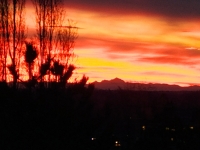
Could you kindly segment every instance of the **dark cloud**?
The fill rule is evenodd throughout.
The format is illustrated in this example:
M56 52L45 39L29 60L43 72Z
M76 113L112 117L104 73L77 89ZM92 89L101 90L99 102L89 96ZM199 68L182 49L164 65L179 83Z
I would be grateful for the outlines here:
M90 10L95 11L97 11L103 13L112 13L120 15L120 14L145 13L146 15L150 14L149 15L155 14L153 15L159 15L169 17L174 17L183 18L188 17L196 18L200 17L200 1L198 0L101 0L97 1L93 0L72 0L74 1L68 0L64 0L67 7Z

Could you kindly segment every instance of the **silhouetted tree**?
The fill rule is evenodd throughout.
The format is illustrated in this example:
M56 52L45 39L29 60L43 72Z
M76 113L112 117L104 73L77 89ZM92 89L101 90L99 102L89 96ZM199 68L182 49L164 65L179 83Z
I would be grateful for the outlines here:
M7 77L6 74L6 68L8 59L7 56L8 54L10 62L12 63L8 65L8 68L12 76L13 80L13 87L16 88L17 79L19 78L19 72L21 57L22 53L22 49L24 42L25 38L25 21L24 14L25 0L1 0L0 3L0 7L1 15L0 20L1 18L1 42L3 46L3 47L0 48L3 49L3 53L0 54L4 57L1 58L4 59L3 64L3 69L4 79L5 81Z
M61 63L65 64L67 67L70 60L70 59L74 57L74 53L73 52L75 44L75 40L77 39L77 33L78 27L76 27L76 23L71 20L68 20L68 26L59 26L58 30L57 31L57 42L58 52L57 59L59 58L61 61Z
M33 3L35 8L36 13L36 17L37 27L36 26L37 32L37 38L39 42L39 46L40 64L41 69L39 70L44 70L44 64L46 69L47 65L45 65L45 57L49 59L53 58L52 57L52 49L56 50L55 49L55 25L56 27L58 23L60 18L59 16L63 14L62 13L61 0L32 0ZM49 74L49 79L47 80L50 80L50 72L48 72ZM48 70L50 69L49 67Z
M26 43L25 59L25 61L28 65L29 79L30 81L32 77L32 66L34 62L34 61L37 57L37 53L36 49L33 45L32 43Z
M8 11L8 1L6 0L0 0L0 13L1 17L0 18L1 22L0 26L1 32L0 36L1 38L0 42L1 44L1 51L0 56L1 54L2 71L2 80L6 81L7 76L6 75L7 56L7 41L9 38L8 20L9 19L8 14L9 16Z
M65 20L65 16L66 12L62 6L62 0L32 0L35 8L36 16L36 26L37 36L34 47L31 43L26 43L25 26L25 16L24 12L25 4L26 0L0 0L0 31L1 29L0 38L0 70L2 76L0 80L4 80L11 79L13 82L13 86L16 90L17 81L24 81L20 76L24 73L23 67L28 64L28 72L29 80L32 80L34 78L34 81L40 79L41 82L46 81L54 81L63 83L65 85L66 83L72 75L73 71L76 67L73 65L71 65L71 61L75 56L73 52L78 29L73 21L69 20ZM37 77L32 76L33 69L33 63L38 55L38 67ZM23 56L25 56L25 61L23 61ZM39 53L35 52L37 47L38 52ZM9 71L7 74L7 69Z
M47 72L50 68L51 59L48 57L46 60L46 62L42 64L40 68L40 72L38 73L40 73L40 77L45 77L43 76L47 75Z
M61 76L65 73L63 72L67 72L69 68L71 68L69 65L69 59L73 57L74 56L73 51L75 40L77 37L77 29L79 29L74 26L75 24L71 21L67 21L68 25L63 25L66 23L65 20L65 12L62 6L62 1L60 0L32 0L35 7L37 27L37 38L39 45L40 70L41 80L42 81L43 81L43 77L48 74L49 76L47 80L50 82L50 78L52 81L51 75L55 75L56 81L58 81L57 79L59 75L60 77L60 82L61 80ZM49 59L45 63L45 58ZM51 61L55 58L56 61ZM52 53L52 50L54 50L54 53Z
M59 82L63 74L64 69L64 65L60 64L59 61L54 61L52 68L51 66L51 71L56 77L56 81L58 81L57 77L59 76Z
M75 70L75 66L73 65L69 65L67 71L65 72L61 78L61 82L63 86L65 86L67 82L72 75L74 70Z

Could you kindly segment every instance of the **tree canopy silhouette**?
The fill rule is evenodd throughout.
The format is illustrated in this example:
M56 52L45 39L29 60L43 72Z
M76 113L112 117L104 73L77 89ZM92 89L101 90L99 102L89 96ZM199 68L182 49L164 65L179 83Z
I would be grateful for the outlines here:
M0 35L0 70L2 74L0 81L4 81L8 82L12 81L14 89L16 89L18 82L25 81L28 76L28 81L35 80L39 82L61 82L65 84L69 79L72 76L73 72L76 68L72 61L75 56L74 51L75 41L77 37L77 30L76 23L71 20L67 20L65 17L66 11L64 10L62 0L31 0L35 8L36 34L34 41L30 42L26 42L30 38L26 32L26 25L24 11L26 0L0 0L0 30L2 31Z

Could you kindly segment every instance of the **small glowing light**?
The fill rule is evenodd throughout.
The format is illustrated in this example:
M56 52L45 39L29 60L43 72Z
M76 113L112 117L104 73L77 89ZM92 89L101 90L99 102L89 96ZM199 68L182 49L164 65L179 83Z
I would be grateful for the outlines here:
M171 138L171 141L174 141L174 138Z
M145 130L147 128L144 126L142 126L142 129Z
M169 130L169 127L164 128L167 130Z
M193 130L194 128L195 127L191 126L190 129Z
M130 117L130 119L131 121L132 117Z
M92 141L96 140L96 138L91 138Z
M121 145L119 141L115 141L115 147L120 147Z
M175 129L171 129L171 131L175 131Z

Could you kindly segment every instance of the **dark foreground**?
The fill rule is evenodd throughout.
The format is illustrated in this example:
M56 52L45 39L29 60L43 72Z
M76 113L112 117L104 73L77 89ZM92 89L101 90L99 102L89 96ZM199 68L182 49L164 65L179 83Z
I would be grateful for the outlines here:
M66 89L52 89L12 90L8 88L4 88L0 90L0 105L1 115L0 132L1 137L0 146L5 149L26 149L30 150L43 149L53 149L57 150L62 149L104 150L121 149L127 150L132 149L136 150L151 149L179 150L200 149L200 92L158 92L138 91L138 92L119 90L113 91L106 91L94 90L91 88L85 88L73 87Z

